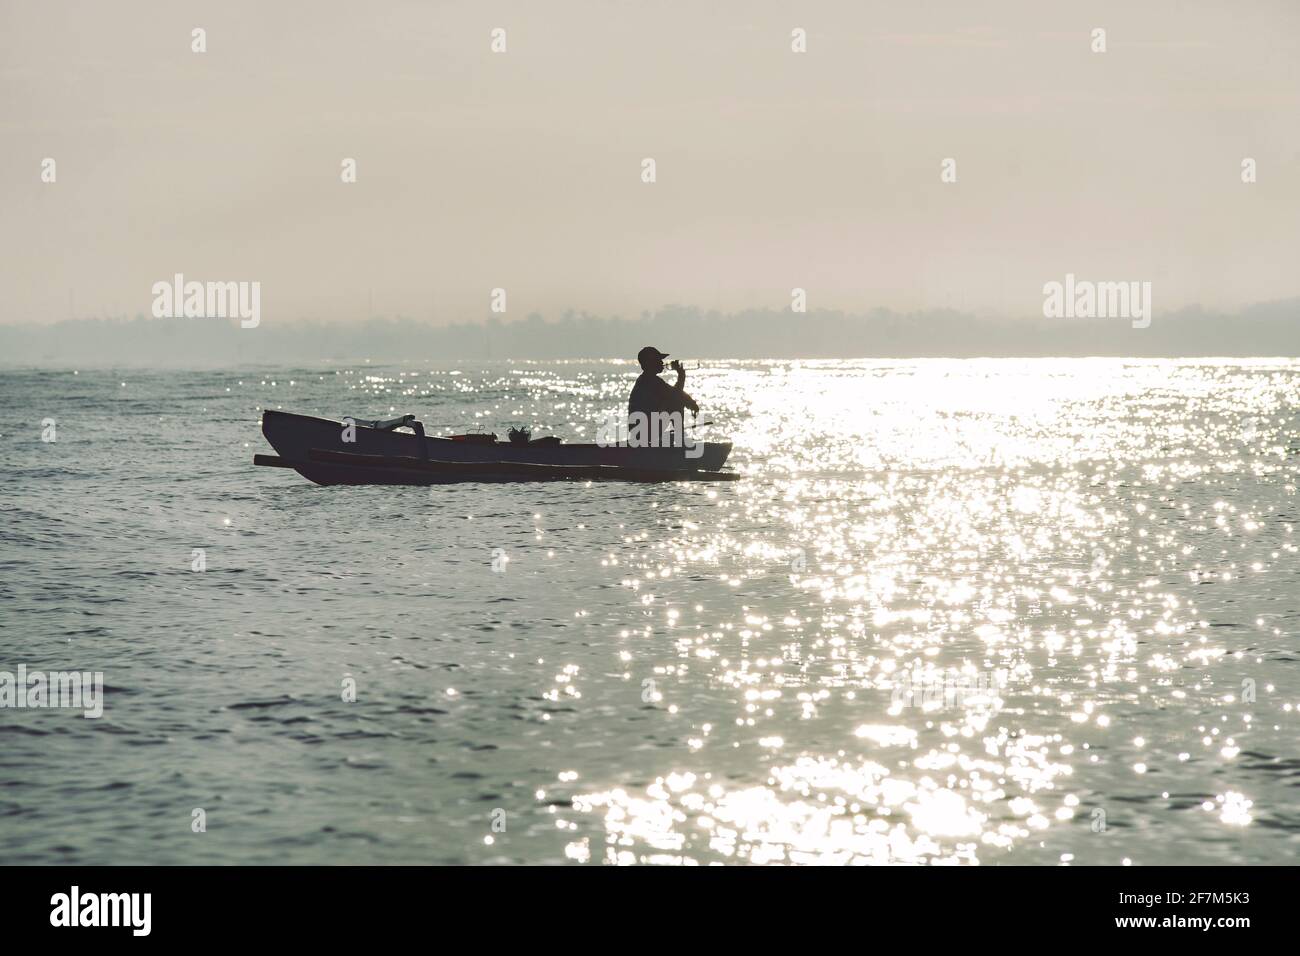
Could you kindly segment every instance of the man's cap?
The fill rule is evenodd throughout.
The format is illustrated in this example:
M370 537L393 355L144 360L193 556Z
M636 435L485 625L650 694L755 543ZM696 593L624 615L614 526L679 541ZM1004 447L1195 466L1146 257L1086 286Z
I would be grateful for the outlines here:
M647 360L654 358L664 359L668 357L670 353L663 353L651 346L646 346L639 351L637 356L638 362L644 365Z

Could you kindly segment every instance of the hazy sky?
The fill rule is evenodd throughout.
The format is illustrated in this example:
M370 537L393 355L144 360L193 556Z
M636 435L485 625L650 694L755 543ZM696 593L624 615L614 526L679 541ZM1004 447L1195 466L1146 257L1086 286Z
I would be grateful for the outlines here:
M509 318L574 309L629 316L670 303L725 310L789 307L791 287L806 287L810 309L952 308L987 314L1041 314L1043 283L1072 272L1086 279L1151 281L1156 312L1195 303L1226 309L1300 293L1300 2L1270 2L810 2L382 2L84 2L0 0L0 322L53 321L77 315L150 313L152 283L182 271L188 279L261 281L263 324L300 318L345 319L395 313L444 322L488 317L490 289L507 289ZM339 181L344 157L358 160L358 183ZM793 28L808 30L808 53L790 52ZM1258 183L1241 183L1242 158L1258 161ZM506 29L508 53L490 52L492 28ZM943 158L956 158L958 182L940 183ZM1107 53L1090 52L1092 28L1107 30ZM207 53L191 53L192 28L207 30ZM658 182L641 183L642 158L656 159ZM57 160L57 183L41 183L43 158Z

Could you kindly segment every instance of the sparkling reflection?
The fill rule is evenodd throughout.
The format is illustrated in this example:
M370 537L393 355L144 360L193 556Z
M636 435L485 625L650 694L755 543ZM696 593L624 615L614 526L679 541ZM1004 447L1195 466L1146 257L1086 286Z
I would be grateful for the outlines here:
M565 818L580 821L585 835L567 847L570 859L612 863L829 863L1134 862L1134 845L1101 836L1134 825L1135 808L1168 807L1170 832L1209 836L1187 813L1198 804L1221 830L1248 830L1260 816L1239 767L1253 735L1262 754L1292 722L1290 703L1256 691L1240 701L1245 670L1283 639L1277 620L1233 611L1235 601L1269 605L1268 574L1293 573L1296 415L1300 378L1288 362L1033 361L736 363L699 376L694 390L729 426L747 481L705 495L660 489L647 527L628 526L622 551L603 556L608 579L629 592L618 649L608 656L629 682L652 675L651 720L672 720L648 785L629 772L576 788ZM1274 731L1259 734L1261 712Z

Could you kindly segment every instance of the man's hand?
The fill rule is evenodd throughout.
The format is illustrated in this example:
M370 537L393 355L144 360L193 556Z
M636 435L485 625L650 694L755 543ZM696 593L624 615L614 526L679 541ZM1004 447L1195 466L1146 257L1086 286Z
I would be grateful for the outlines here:
M673 360L670 364L670 368L675 371L680 373L684 371L680 360Z

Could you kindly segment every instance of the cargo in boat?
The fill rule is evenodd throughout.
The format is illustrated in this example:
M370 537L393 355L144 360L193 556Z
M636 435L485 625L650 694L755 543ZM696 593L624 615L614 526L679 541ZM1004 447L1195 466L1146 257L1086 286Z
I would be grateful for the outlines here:
M291 468L317 484L433 484L473 481L623 480L638 481L731 480L740 476L721 470L733 446L728 442L697 443L693 448L673 447L639 448L590 444L567 444L554 439L517 442L495 440L492 436L428 437L413 414L382 421L355 420L354 427L338 421L269 410L263 413L262 432L278 455L255 455L255 464Z

